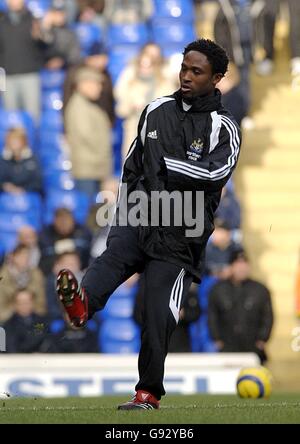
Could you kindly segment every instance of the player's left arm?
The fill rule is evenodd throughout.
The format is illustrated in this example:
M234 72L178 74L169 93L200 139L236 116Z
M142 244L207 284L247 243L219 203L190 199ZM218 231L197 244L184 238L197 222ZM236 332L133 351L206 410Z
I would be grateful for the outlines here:
M229 179L233 171L236 166L239 155L241 142L241 134L237 125L227 117L222 116L222 123L218 137L218 143L214 146L212 145L206 154L204 154L202 159L198 161L182 160L169 155L164 157L168 175L168 182L171 187L176 186L180 183L187 190L195 190L212 191L221 190Z

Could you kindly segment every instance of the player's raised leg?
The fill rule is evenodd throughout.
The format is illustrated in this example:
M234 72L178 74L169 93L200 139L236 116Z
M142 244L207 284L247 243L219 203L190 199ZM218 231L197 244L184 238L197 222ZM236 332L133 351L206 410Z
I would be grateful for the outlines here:
M109 236L107 250L89 266L80 286L71 270L61 270L57 277L57 293L59 298L72 326L77 328L83 327L87 320L91 318L96 311L103 309L108 299L115 289L136 272L142 270L144 266L144 255L138 245L138 232L130 227L113 227Z

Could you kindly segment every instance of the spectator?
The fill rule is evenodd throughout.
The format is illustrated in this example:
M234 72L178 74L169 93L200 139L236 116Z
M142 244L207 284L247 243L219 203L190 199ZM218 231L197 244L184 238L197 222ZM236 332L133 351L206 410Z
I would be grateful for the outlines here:
M70 98L76 89L76 83L75 81L78 70L83 67L88 67L98 72L102 78L102 89L99 96L95 102L100 108L102 110L106 112L113 126L115 120L114 103L112 80L109 73L106 68L107 67L108 57L103 47L100 45L94 45L89 55L85 58L81 64L70 68L67 73L64 85L64 111L66 108Z
M79 69L76 75L76 90L72 95L65 110L65 122L67 138L70 146L71 152L72 167L77 189L86 193L92 198L99 192L101 182L110 176L112 167L111 125L107 113L101 109L95 102L99 99L103 86L103 77L96 71L87 67Z
M49 69L60 69L78 64L81 59L81 52L79 43L76 35L67 25L67 17L65 9L65 3L61 1L55 0L54 1L51 8L46 14L41 23L41 39L48 45L45 53L46 61L46 67Z
M221 199L220 204L215 214L217 219L225 221L231 231L240 229L241 221L241 212L240 205L235 195L234 191L226 185L225 186L222 191Z
M56 277L59 271L66 268L71 269L80 283L83 275L81 268L80 258L77 252L73 251L69 251L61 254L56 257L54 263L52 272L47 276L46 285L47 312L50 320L62 317L62 311L58 299L56 291Z
M1 280L0 316L0 322L6 321L12 314L13 310L13 297L17 290L25 288L37 294L34 300L34 309L37 314L41 315L45 315L46 304L44 283L44 279L41 271L37 268L32 268L30 265L30 254L29 250L26 246L19 245L15 249L7 258L0 272Z
M75 330L71 328L67 321L61 318L51 322L50 327L52 342L51 352L58 353L99 353L98 338L98 323L94 320L90 320L84 328L79 330Z
M18 232L18 244L26 246L28 248L30 257L29 262L31 267L34 268L38 267L40 260L41 255L38 243L38 236L36 231L33 227L29 226L22 226Z
M37 160L33 154L27 143L27 137L25 131L21 128L11 128L6 135L6 142L0 161L0 190L3 191L12 193L35 192L42 192L42 184L39 166Z
M240 127L243 119L247 116L248 110L248 104L245 96L241 88L241 83L240 74L238 69L234 63L230 63L229 66L228 71L225 76L221 81L219 85L219 88L222 94L222 102L225 107L230 110L235 119Z
M179 313L179 321L172 335L169 346L169 352L174 353L186 353L191 352L191 342L189 328L191 323L197 321L200 316L200 308L198 300L198 285L193 284L190 289L185 300L184 300ZM144 312L144 279L142 274L139 280L139 287L136 298L133 316L135 321L141 326L143 326Z
M105 4L104 14L108 23L118 24L135 23L145 22L149 20L153 13L153 4L152 0L108 0Z
M58 208L55 213L53 224L43 228L40 234L39 242L41 253L40 267L46 276L52 271L56 256L66 252L78 252L81 260L82 267L87 268L89 261L89 256L91 240L91 232L84 226L80 225L75 222L72 212L65 208Z
M0 66L4 68L6 73L6 90L3 95L4 103L4 107L8 110L16 110L23 109L27 111L38 121L40 113L40 82L39 71L43 64L43 54L44 46L34 31L37 23L25 5L25 0L7 0L8 12L3 15L0 21Z
M207 246L206 251L206 274L212 275L221 279L225 279L229 276L230 270L229 262L231 255L235 251L240 248L231 238L231 234L229 224L223 220L215 219L214 223L215 225L215 230L212 235L210 241Z
M137 125L142 111L150 101L162 96L172 93L175 88L174 82L167 77L164 67L164 63L159 46L153 43L148 43L142 49L137 59L128 65L121 74L115 86L116 112L121 118L125 119L123 124L124 130L124 136L122 152L124 158L135 136Z
M218 282L211 290L209 300L208 319L210 331L217 348L223 352L256 352L263 364L267 359L265 348L266 343L269 339L271 333L273 322L273 313L271 299L269 290L262 284L250 278L250 268L248 259L244 251L239 250L235 252L231 257L231 268L230 277L223 281Z
M105 19L103 13L105 5L105 0L77 0L79 10L78 19L81 22L88 22L93 23L97 25L102 29L104 29L106 24Z
M214 34L217 43L224 47L229 57L230 61L234 63L239 72L239 83L234 91L236 95L236 101L239 95L245 108L245 114L248 114L250 107L250 68L252 61L252 55L253 35L252 28L253 26L250 11L251 4L250 0L219 0L219 10L214 23Z
M274 40L276 19L279 13L282 0L265 0L262 2L255 0L254 3L255 10L259 11L256 18L256 25L258 29L258 39L265 52L265 56L261 61L257 63L256 69L258 74L264 76L269 75L272 73L274 66ZM289 33L291 53L291 73L293 77L300 76L300 4L299 0L287 0L289 12Z
M6 334L6 351L9 353L32 353L36 352L43 353L48 351L51 347L51 341L48 332L48 328L46 318L37 314L35 311L35 295L33 291L26 289L21 289L16 291L12 299L13 305L11 317L5 322L4 327Z

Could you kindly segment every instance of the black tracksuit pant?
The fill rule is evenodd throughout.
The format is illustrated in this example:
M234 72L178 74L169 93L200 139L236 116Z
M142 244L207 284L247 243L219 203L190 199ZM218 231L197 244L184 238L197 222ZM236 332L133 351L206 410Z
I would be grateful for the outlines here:
M177 324L179 316L179 310L193 280L193 276L177 265L151 258L144 253L138 244L138 229L133 227L112 227L109 237L107 250L96 259L88 269L83 279L82 284L89 296L89 317L104 307L107 301L116 288L136 272L145 272L145 305L144 320L142 328L142 338L138 364L139 374L139 381L136 386L136 390L146 390L159 399L166 393L163 386L164 368L164 362L168 351L168 347L171 335Z

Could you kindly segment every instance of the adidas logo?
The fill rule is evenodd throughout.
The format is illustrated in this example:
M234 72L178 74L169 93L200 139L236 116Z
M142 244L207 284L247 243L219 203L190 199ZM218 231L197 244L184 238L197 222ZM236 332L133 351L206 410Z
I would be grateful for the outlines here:
M150 131L147 135L147 137L148 137L152 139L156 139L158 138L157 133L157 131L155 130L154 131Z

